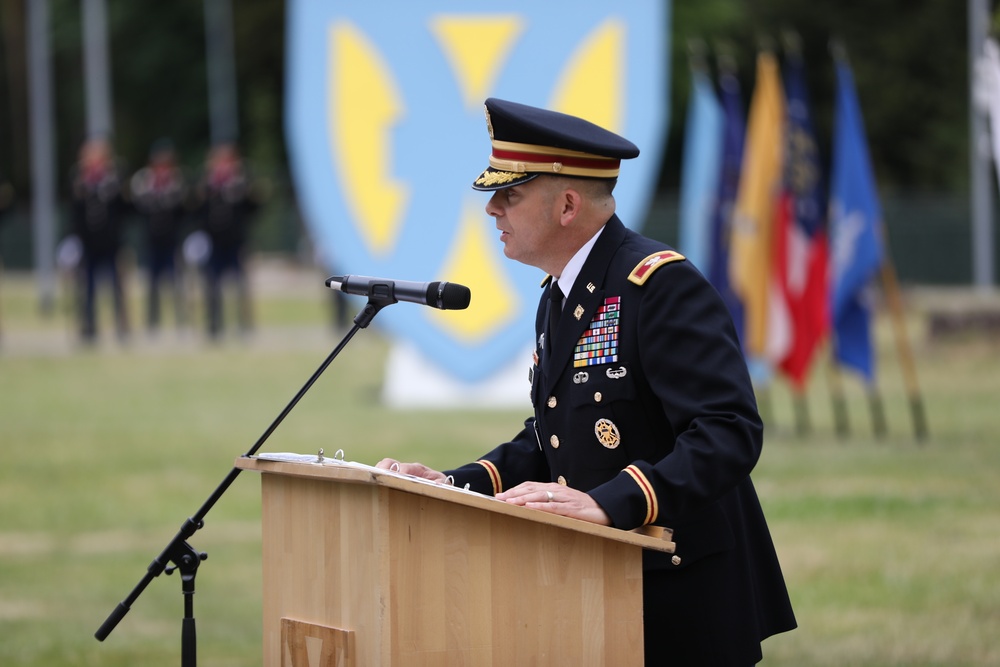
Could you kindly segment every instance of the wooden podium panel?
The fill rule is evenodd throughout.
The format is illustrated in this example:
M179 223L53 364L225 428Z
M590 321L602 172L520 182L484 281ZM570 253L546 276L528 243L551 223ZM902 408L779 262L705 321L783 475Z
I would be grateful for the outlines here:
M240 458L236 466L262 472L264 665L315 666L303 660L302 639L295 661L286 638L296 623L327 630L326 646L317 648L312 655L339 656L315 664L398 667L456 665L506 667L512 665L642 665L641 547L672 551L671 542L508 505L487 497L358 468L299 464Z

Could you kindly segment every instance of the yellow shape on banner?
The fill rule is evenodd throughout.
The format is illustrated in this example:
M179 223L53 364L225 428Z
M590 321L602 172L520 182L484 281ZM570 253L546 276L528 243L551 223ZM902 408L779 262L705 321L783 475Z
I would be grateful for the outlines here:
M481 339L499 329L517 315L519 307L517 292L510 283L499 261L495 238L486 233L493 228L483 218L480 207L469 204L465 208L454 242L439 274L449 280L463 284L470 288L472 295L469 309L460 311L439 311L427 309L428 313L441 328L451 332L456 339L472 342Z
M481 105L493 87L495 79L523 26L519 16L494 15L473 17L441 16L431 20L431 29L437 37L444 53L454 72L467 105L474 107Z
M385 255L391 250L403 220L409 197L408 188L391 177L393 151L390 144L392 128L403 113L403 106L390 72L363 34L348 22L338 22L329 29L327 99L330 146L344 183L342 188L352 218L373 255Z
M626 94L625 40L626 36L625 26L620 20L608 19L592 32L580 45L568 61L553 93L551 107L565 113L582 117L609 130L618 132L622 131L622 109Z

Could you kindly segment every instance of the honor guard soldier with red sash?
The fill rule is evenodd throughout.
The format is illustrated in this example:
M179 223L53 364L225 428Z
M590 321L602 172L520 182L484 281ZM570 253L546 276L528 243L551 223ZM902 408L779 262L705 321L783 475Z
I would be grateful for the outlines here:
M486 101L487 124L492 145L489 167L474 181L473 188L493 193L485 211L495 219L506 256L547 272L535 321L536 343L529 375L534 412L517 435L472 463L442 473L417 463L399 464L402 472L470 488L511 503L625 529L654 525L672 528L676 554L644 552L644 624L646 665L749 665L762 660L761 641L797 626L772 541L750 475L761 453L763 427L734 325L719 295L683 256L665 245L628 230L615 214L614 188L622 160L638 157L639 149L624 138L577 117L492 98ZM382 468L399 463L385 458Z

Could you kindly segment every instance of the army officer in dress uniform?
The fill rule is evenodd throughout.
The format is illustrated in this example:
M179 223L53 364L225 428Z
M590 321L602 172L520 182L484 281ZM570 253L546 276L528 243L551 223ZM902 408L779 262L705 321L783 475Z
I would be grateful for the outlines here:
M536 317L536 344L530 372L533 412L518 435L471 463L445 473L385 458L378 466L399 465L402 472L464 487L519 505L628 530L649 524L673 528L676 554L644 552L644 624L646 665L749 665L762 660L761 640L796 626L779 563L749 474L761 454L763 428L733 323L718 293L684 257L666 246L628 230L615 214L614 188L622 159L635 158L639 151L630 141L579 118L493 98L486 100L487 125L493 147L488 166L472 187L493 193L485 211L495 219L506 256L547 272Z

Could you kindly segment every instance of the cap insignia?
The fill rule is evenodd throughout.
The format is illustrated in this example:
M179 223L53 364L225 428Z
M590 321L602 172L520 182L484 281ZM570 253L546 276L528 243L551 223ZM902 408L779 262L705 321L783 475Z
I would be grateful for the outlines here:
M484 105L485 115L487 126L489 136L491 140L494 138L494 132L489 111L488 107Z

